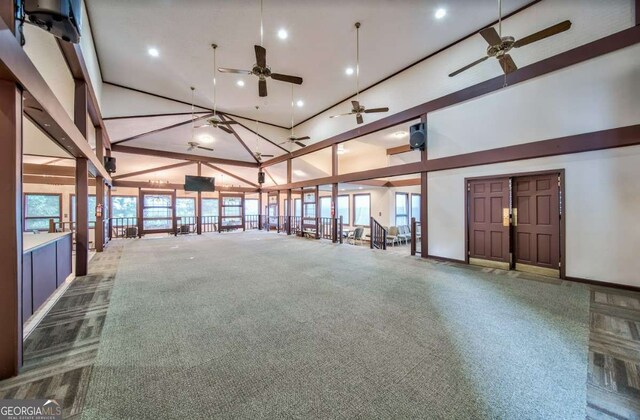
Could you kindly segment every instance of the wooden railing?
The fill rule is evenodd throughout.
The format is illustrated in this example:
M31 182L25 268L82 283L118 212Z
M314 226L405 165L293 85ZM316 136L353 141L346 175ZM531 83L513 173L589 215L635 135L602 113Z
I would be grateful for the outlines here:
M49 226L48 233L65 232L72 232L72 242L75 246L76 236L76 222L66 221L57 221L54 219L49 219ZM88 226L90 231L93 230L95 231L95 222L89 222ZM89 241L89 249L94 251L95 247L95 243L93 241Z
M415 217L411 217L411 254L412 256L416 255L416 247L419 242L420 237L420 228L421 230L420 222L416 221Z
M123 217L119 218L109 218L110 232L110 238L134 238L139 236L138 227L138 217Z
M334 218L318 218L318 234L320 238L325 239L329 239L335 242L337 238L333 235L337 235L336 228L338 220Z
M295 235L300 235L302 231L302 217L298 216L289 216L290 220L290 225L291 227L290 234Z
M370 223L371 235L370 242L370 248L373 249L375 248L378 249L386 250L387 230L372 217L371 216Z
M175 222L176 230L175 234L186 234L193 233L197 232L197 218L194 216L182 216L180 217L176 217L176 224Z
M245 230L255 230L259 228L260 223L260 215L245 215L244 218L245 226Z
M201 216L201 220L202 232L204 233L213 232L217 232L218 230L218 216Z

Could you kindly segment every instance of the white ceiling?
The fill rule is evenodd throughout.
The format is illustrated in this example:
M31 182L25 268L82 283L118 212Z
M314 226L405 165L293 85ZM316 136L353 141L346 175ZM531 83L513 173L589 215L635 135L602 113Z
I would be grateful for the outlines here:
M303 85L295 88L295 98L304 100L304 107L296 109L296 120L300 121L353 94L355 90L355 76L345 76L345 67L355 66L355 21L361 21L361 86L368 86L462 37L487 25L497 19L496 0L408 0L328 1L306 0L264 0L264 45L267 49L267 62L275 72L301 76L305 80ZM123 0L86 0L104 80L188 102L190 98L190 85L197 88L196 103L212 107L212 81L213 59L210 45L213 41L219 45L217 58L218 66L250 69L254 61L253 45L259 44L259 0L216 1L204 0L142 0L134 2ZM218 105L221 110L253 118L255 104L261 103L263 120L284 126L290 126L290 85L272 80L268 82L270 96L260 101L257 93L257 80L252 76L242 76L246 84L242 89L235 85L239 76L217 73ZM526 4L529 0L503 0L503 14L508 13ZM434 11L440 7L447 8L447 16L441 20L434 19ZM104 116L120 116L122 110L105 107ZM161 55L155 59L147 54L148 47L156 47ZM280 40L276 34L281 27L289 32L287 40Z

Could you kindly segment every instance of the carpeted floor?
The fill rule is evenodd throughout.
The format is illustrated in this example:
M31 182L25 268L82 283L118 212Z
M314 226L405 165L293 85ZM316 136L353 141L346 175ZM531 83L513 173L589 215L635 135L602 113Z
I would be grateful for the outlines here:
M88 390L82 419L124 418L411 418L585 418L588 336L589 288L578 284L558 286L406 259L358 247L337 246L317 241L286 238L261 232L130 241L125 245Z

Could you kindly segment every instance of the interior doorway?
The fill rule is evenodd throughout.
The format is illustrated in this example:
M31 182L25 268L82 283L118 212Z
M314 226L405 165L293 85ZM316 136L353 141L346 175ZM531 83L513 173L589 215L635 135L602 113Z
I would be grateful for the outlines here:
M493 177L466 179L466 225L467 262L471 264L504 269L512 269L560 278L564 278L564 219L562 215L563 181L565 173L561 170L546 172L504 175Z

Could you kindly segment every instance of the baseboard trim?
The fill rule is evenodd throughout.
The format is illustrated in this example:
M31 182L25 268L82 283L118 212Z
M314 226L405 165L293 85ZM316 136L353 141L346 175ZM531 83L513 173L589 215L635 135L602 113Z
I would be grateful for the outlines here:
M581 278L577 277L566 276L563 280L586 284L594 286L599 286L612 288L629 291L640 293L640 287L603 281L594 280Z
M466 261L462 260L444 257L437 256L431 255L425 255L427 256L422 256L422 258L433 259L439 261L450 262L462 264L467 264Z

